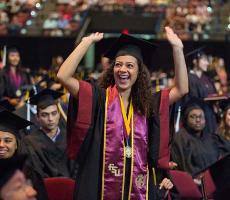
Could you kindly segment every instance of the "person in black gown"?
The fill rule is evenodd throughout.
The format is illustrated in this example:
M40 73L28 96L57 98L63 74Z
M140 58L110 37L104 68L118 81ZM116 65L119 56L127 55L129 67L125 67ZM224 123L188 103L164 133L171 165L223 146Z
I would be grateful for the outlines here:
M6 66L3 68L2 72L2 76L4 84L4 88L3 95L4 98L8 98L10 102L13 106L18 106L21 102L21 98L23 95L23 86L30 84L30 80L28 74L22 69L21 62L21 58L18 49L14 48L10 48L7 53L7 59Z
M215 133L209 134L206 132L204 130L206 126L205 106L207 106L204 102L196 98L193 98L184 105L183 111L183 128L174 136L173 141L171 147L171 157L173 162L177 163L177 169L180 170L185 171L194 176L203 170L207 168L213 164L222 157L230 152L230 143L222 137Z
M183 97L176 105L176 110L178 110L178 106L183 107L183 105L193 97L203 99L211 95L215 95L217 92L214 85L214 81L208 74L208 67L209 63L208 58L204 50L205 47L200 47L186 54L186 56L188 60L192 60L192 66L188 74L189 86L189 90L188 94ZM217 127L217 118L213 108L212 104L209 105L205 107L205 112L207 116L206 123L206 127L207 133L213 133L216 131ZM177 130L175 131L178 131L178 127Z
M172 189L172 183L164 174L169 166L168 153L168 106L183 96L188 90L187 72L183 52L183 44L171 28L166 27L166 33L168 40L172 46L175 63L176 73L176 86L169 91L168 90L153 94L153 89L151 85L149 73L145 65L148 58L152 57L155 48L153 44L146 41L135 38L131 36L122 34L112 48L105 54L113 63L104 75L100 84L96 84L90 81L80 81L73 76L82 58L92 43L99 41L103 38L103 33L96 33L83 38L81 42L65 61L59 70L57 76L60 82L65 86L72 96L69 103L68 122L68 151L70 158L76 161L76 166L77 170L76 177L77 184L75 194L75 199L95 200L102 199L147 199L151 200L164 198L158 189ZM164 142L164 148L160 148Z
M43 178L50 177L59 177L57 176L69 177L70 175L67 156L66 151L66 134L65 127L59 127L60 113L58 107L58 98L63 94L49 89L45 89L30 98L30 103L37 106L37 114L36 114L39 127L35 128L29 135L25 136L23 140L26 145L28 145L28 152L31 157L31 164L36 170Z

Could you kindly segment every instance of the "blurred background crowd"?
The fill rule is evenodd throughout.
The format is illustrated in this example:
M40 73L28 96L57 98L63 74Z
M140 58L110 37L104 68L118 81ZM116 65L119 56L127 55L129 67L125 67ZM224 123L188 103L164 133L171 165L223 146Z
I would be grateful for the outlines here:
M42 34L45 36L66 36L75 35L79 30L81 26L85 23L85 19L90 15L91 11L104 12L110 13L115 15L118 12L133 15L140 13L144 16L149 15L157 15L156 19L152 22L152 30L156 29L156 22L157 24L157 34L160 39L162 36L162 27L166 24L170 25L184 39L199 39L200 37L204 39L226 37L224 36L230 32L229 22L229 2L222 0L202 0L204 1L196 0L140 0L109 0L105 1L101 0L73 0L69 1L61 0L56 1L52 0L48 1L44 0L18 0L12 1L2 0L0 3L0 35L37 35Z
M172 113L170 117L172 137L184 131L182 121L188 118L190 111L186 112L182 108L194 97L206 102L208 107L198 106L207 117L198 133L207 131L211 134L223 138L223 144L230 145L230 29L230 1L226 0L0 0L0 105L23 118L32 121L34 125L21 132L19 138L25 139L28 146L36 144L33 148L29 149L31 155L40 155L33 159L33 164L39 161L43 169L38 169L42 178L53 177L74 177L65 171L67 167L71 174L71 164L67 162L66 147L67 149L66 138L67 114L69 99L69 93L58 81L56 75L60 67L72 48L81 41L82 37L96 31L105 32L105 39L90 48L77 70L75 76L83 80L90 79L96 82L100 80L103 74L111 65L111 61L105 57L102 49L106 49L120 33L131 34L151 41L158 45L155 58L151 58L154 71L150 71L152 83L155 92L172 87L175 83L174 65L172 61L171 52L164 33L164 26L170 26L183 41L185 57L189 76L189 94L179 102L172 106ZM54 124L54 128L47 128L50 124L44 120L36 108L37 103L31 103L30 99L46 89L62 93L54 97L59 99L57 110L53 111L54 115L58 115ZM35 130L46 130L44 129L55 130L56 136L49 137L53 143L49 143L48 139L28 137ZM204 138L199 137L199 141L193 142L200 147L207 145ZM191 116L192 120L201 123L202 113L198 116ZM175 144L172 140L172 145L183 145L184 140L177 138ZM194 158L198 155L194 146L186 150L194 153ZM44 150L42 144L47 142L52 148ZM1 162L3 158L0 146L0 174L1 172ZM0 132L3 118L0 111ZM211 156L203 148L200 152L204 151L203 155ZM192 174L189 168L181 169ZM53 164L45 167L47 160ZM174 161L180 162L173 154ZM34 188L41 193L42 188ZM61 152L62 157L55 158ZM221 196L223 200L230 197ZM1 184L0 186L0 200L1 198ZM34 185L40 185L36 181ZM183 118L184 113L188 114ZM187 130L191 131L192 127Z

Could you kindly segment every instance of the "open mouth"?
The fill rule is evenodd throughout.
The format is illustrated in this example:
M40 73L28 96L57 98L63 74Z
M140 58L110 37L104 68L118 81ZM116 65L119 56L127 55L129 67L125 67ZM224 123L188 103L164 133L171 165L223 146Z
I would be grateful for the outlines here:
M130 79L130 76L127 74L122 74L118 75L120 81L123 82L124 82Z
M3 155L7 153L7 150L0 150L0 155Z

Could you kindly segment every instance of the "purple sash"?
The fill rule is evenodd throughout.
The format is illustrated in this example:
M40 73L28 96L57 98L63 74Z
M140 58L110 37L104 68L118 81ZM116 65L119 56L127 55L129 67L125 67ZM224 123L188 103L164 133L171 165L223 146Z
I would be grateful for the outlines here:
M103 157L102 192L102 199L111 199L109 200L118 199L123 199L124 190L125 182L125 163L126 161L124 145L124 135L125 127L122 115L118 93L116 87L107 89L106 106L104 133L104 148ZM132 149L131 172L129 194L129 199L137 199L142 200L146 199L147 192L148 178L147 179L148 171L147 163L148 137L148 132L147 127L146 118L134 112L134 129L133 134L129 134L132 139Z

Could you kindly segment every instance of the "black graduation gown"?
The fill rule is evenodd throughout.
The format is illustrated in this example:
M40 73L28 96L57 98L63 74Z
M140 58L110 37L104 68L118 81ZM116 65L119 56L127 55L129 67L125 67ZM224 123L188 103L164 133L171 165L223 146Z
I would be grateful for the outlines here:
M218 200L228 200L229 198L230 184L229 179L230 181L230 155L227 156L216 163L210 167L210 171L214 182L216 186L217 190L214 196L215 198L213 199Z
M199 78L195 73L191 72L188 74L189 84L189 92L188 96L193 97L204 98L211 94L217 93L216 92L216 88L215 90L214 82L204 73L201 74L203 75Z
M189 173L193 176L198 175L198 173L210 166L214 163L222 156L230 152L230 143L218 135L216 134L207 134L200 137L195 136L187 131L185 128L182 128L174 137L171 148L171 160L178 164L178 170L185 171Z
M21 76L22 80L20 85L19 88L16 88L16 87L12 82L10 79L10 77L8 71L5 69L3 69L2 74L3 79L4 83L4 95L5 97L14 98L19 97L16 95L16 91L19 89L22 89L23 86L30 84L30 82L27 77L27 75L23 72L21 71L19 72Z
M202 99L203 99L209 95L217 93L216 92L216 88L215 90L214 82L203 72L201 77L200 78L192 71L190 71L188 75L189 85L189 93L182 98L182 100L177 103L176 108L180 105L183 107L186 103L191 97L196 97ZM205 132L208 133L213 133L216 131L217 127L217 118L215 113L211 104L206 104L208 105L204 108L206 117L206 125Z
M29 165L31 165L37 173L41 175L43 178L52 177L69 177L70 175L69 171L68 160L66 152L66 143L65 134L63 134L63 132L57 137L56 142L53 142L42 130L38 129L36 130L35 130L29 135L23 138L23 142L26 149L25 151L26 151L29 157Z
M84 101L88 102L88 98L92 99L91 119L88 125L85 121L78 121L78 127L76 122L79 108L79 98L70 97L67 127L68 149L70 157L75 160L75 174L73 178L75 178L77 183L75 192L74 199L79 200L99 200L101 197L101 181L102 171L103 149L103 137L105 110L105 101L106 97L105 93L105 89L99 88L95 83L91 82L92 96L86 95ZM161 97L160 93L155 95L155 102L154 100L156 110L152 117L148 119L149 133L149 151L148 155L149 169L154 167L156 170L156 174L161 173L161 171L157 169L157 162L159 154L160 137L159 114L158 114ZM149 185L149 200L161 199L162 193L158 191L158 184L154 186L153 179L154 181L152 170L150 170ZM76 135L80 133L77 131L82 129L87 129L87 132L84 138L76 154L75 149L76 145L74 142ZM80 92L85 89L81 87L81 82L80 85ZM79 113L82 115L89 115L89 113Z

